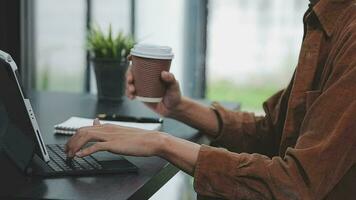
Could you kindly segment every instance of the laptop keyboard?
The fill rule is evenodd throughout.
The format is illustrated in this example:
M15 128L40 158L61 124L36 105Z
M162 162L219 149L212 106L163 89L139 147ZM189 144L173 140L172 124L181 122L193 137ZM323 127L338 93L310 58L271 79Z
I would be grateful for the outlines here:
M46 145L47 147L50 158L51 161L47 164L55 171L61 172L66 171L82 171L95 170L99 170L103 168L95 158L91 156L87 156L82 158L75 157L71 159L67 159L67 157L64 150L64 145L54 144L52 145Z

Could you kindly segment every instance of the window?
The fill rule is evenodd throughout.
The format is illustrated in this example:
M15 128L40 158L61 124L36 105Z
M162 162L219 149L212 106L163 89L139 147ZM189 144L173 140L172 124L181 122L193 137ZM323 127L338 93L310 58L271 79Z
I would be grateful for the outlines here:
M244 108L255 110L260 110L263 101L278 90L286 86L290 80L296 64L301 43L303 31L302 17L307 8L308 1L292 0L288 1L280 0L209 0L209 6L207 52L207 70L208 72L207 95L210 99L242 102Z
M83 92L85 87L86 73L87 66L86 47L87 19L90 19L90 24L100 26L105 32L111 23L114 32L122 31L126 33L130 33L130 16L131 18L130 8L131 0L107 0L103 1L95 0L88 0L72 1L66 0L62 1L56 0L36 0L35 9L35 40L36 54L35 58L36 62L36 88L40 90ZM91 88L95 91L95 79L91 75ZM89 9L88 3L92 4Z
M131 0L92 0L92 13L91 26L99 26L103 32L107 32L111 24L113 32L117 33L121 31L127 34L131 34L132 29L131 24ZM95 76L93 68L90 65L90 91L95 94L97 92Z
M100 26L105 32L111 23L114 32L121 31L127 34L135 29L135 37L138 42L151 43L172 46L175 55L171 68L171 70L180 80L182 76L184 36L185 26L184 28L185 0L177 0L173 3L163 0L154 0L150 1L136 0L135 5L134 21L135 27L132 27L131 14L131 10L132 0L90 0L70 1L66 0L62 1L56 0L36 0L35 12L36 62L36 88L40 90L83 92L85 87L86 71L87 66L86 53L86 19L88 12L91 13L90 18L91 24ZM95 93L96 91L94 74L92 69L90 69L90 90ZM90 2L91 9L87 10L87 3Z
M184 52L183 50L184 42L184 16L185 12L184 8L185 2L184 0L175 0L173 4L171 1L163 0L137 0L137 6L135 14L136 20L136 38L138 42L150 43L171 46L174 52L175 56L172 62L171 68L171 72L173 72L180 81L182 78L182 72Z
M37 0L35 7L35 46L36 52L35 56L36 68L36 88L40 90L52 90L78 92L83 91L84 85L84 76L86 55L85 46L86 26L85 22L86 10L86 5L84 0L77 1L65 0Z
M130 20L131 13L130 4L131 0L92 0L92 17L93 17L92 21L94 25L99 25L103 30L107 30L110 24L112 25L113 31L122 31L126 34L130 34L131 27Z

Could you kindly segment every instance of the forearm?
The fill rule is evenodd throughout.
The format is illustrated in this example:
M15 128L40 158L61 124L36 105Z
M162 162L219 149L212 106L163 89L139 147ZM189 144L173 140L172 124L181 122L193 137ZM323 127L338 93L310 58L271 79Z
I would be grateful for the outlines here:
M199 103L189 99L183 97L182 101L171 113L169 117L171 117L187 124L202 131L203 132L208 134L213 137L217 136L219 127L218 126L218 122L215 114L213 110L206 106L199 104Z
M192 142L168 135L169 134L159 133L158 135L160 143L158 145L156 149L156 154L164 159L165 159L190 175L193 175L198 156L199 151L200 149L200 145Z

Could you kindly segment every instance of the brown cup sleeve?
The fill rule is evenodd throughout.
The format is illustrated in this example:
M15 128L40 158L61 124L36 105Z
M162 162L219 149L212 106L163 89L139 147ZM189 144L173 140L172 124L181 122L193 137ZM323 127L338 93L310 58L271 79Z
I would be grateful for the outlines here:
M141 97L154 98L159 98L163 97L166 89L165 83L161 80L161 71L169 71L171 63L171 60L156 59L146 58L136 56L132 56L132 71L134 78L134 83L136 91L136 95Z

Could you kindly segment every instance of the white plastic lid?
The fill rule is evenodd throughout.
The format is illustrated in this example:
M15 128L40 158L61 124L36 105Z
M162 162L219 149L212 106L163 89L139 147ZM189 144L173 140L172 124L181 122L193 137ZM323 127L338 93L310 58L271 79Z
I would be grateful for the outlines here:
M131 55L147 58L160 59L166 59L168 60L173 59L174 55L171 48L167 46L163 46L148 44L136 44L131 50Z

